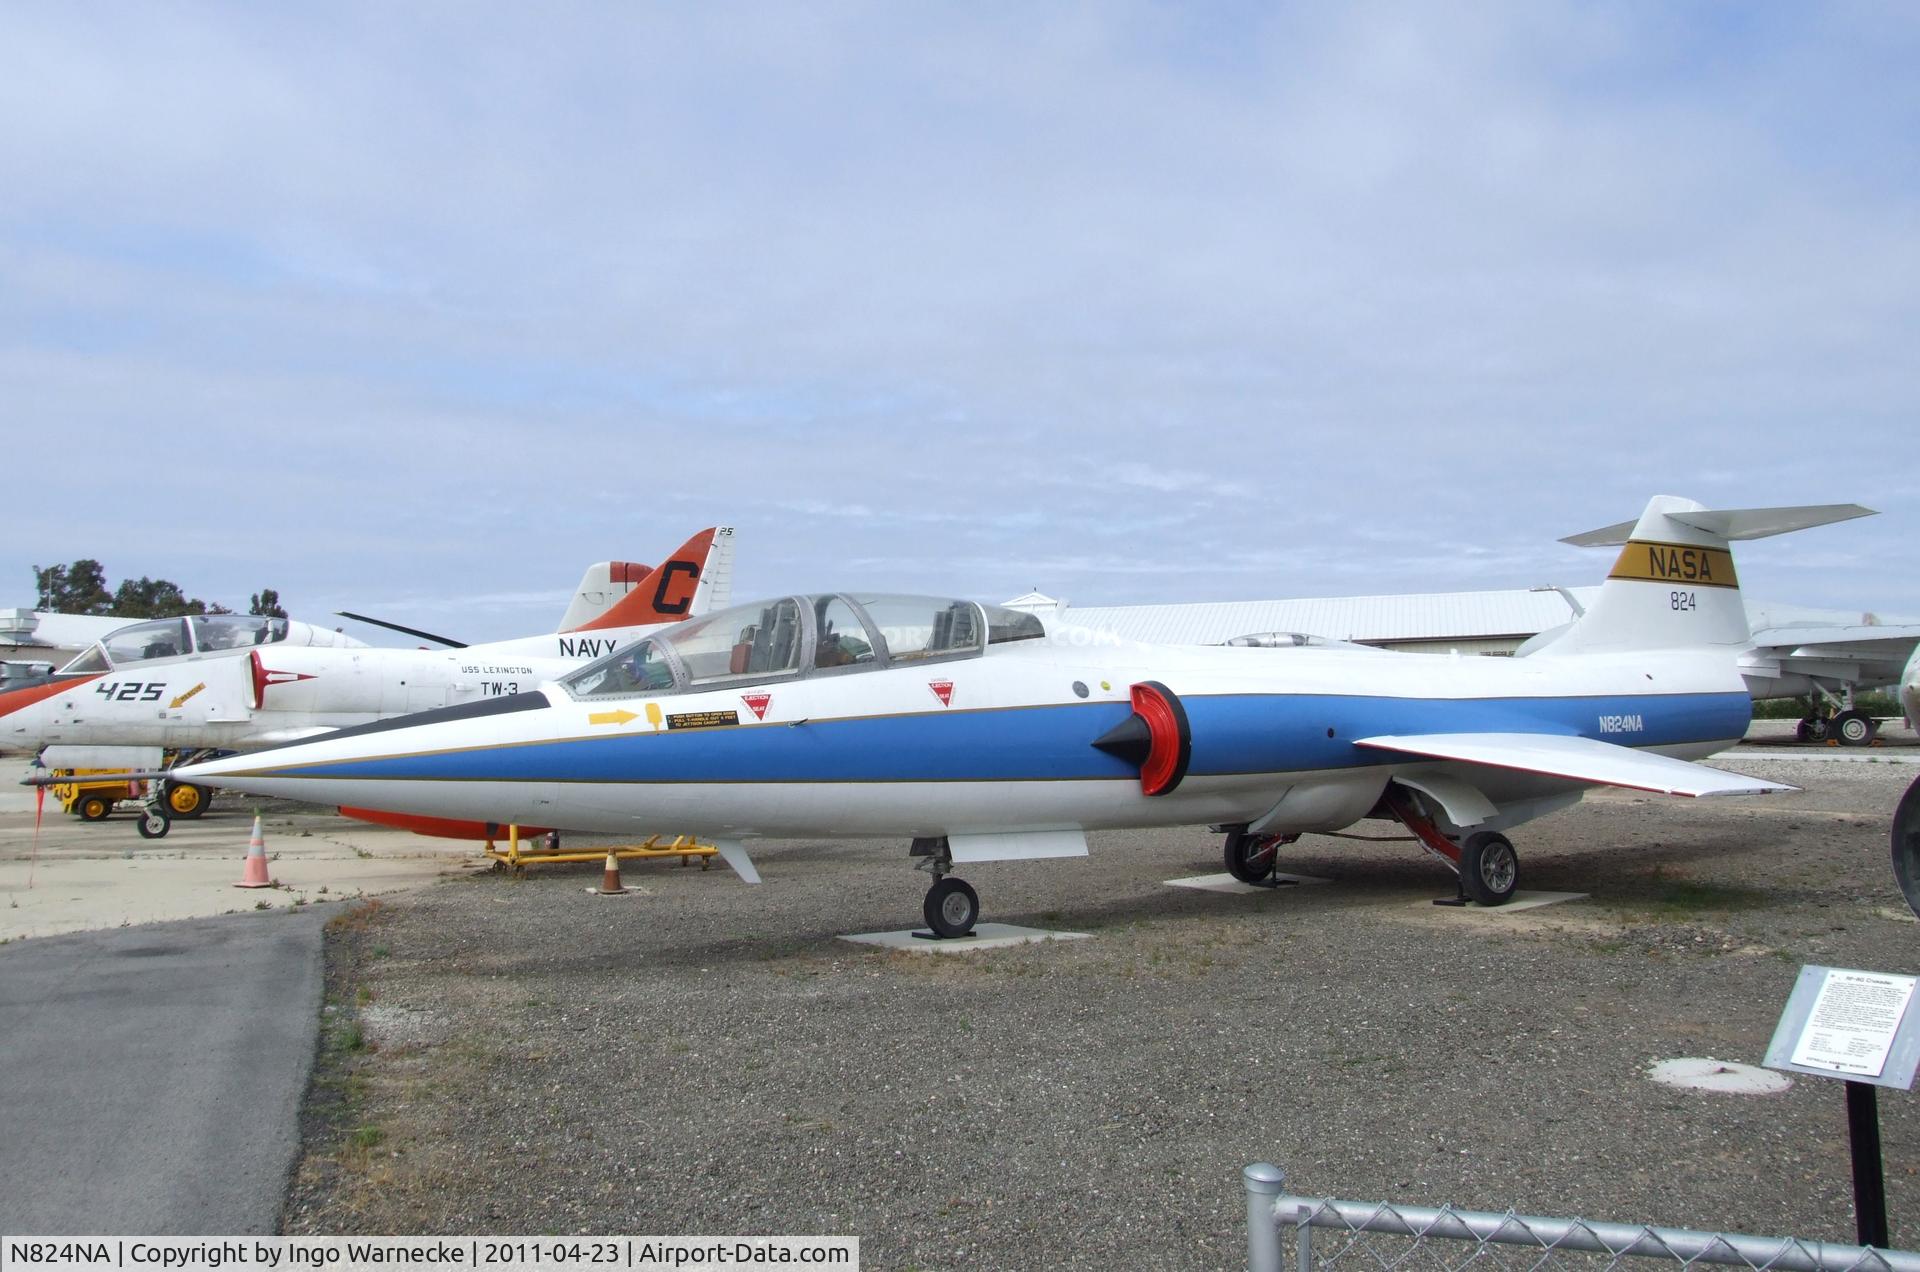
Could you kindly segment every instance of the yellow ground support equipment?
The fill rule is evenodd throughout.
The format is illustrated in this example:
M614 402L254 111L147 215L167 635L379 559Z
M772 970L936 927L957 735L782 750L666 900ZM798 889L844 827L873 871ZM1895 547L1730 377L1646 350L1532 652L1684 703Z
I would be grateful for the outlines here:
M713 844L703 844L690 836L676 836L669 839L656 835L639 844L610 847L601 846L578 849L554 849L542 847L522 847L518 826L509 826L506 847L498 848L491 841L483 851L496 862L495 868L522 871L529 865L548 863L571 863L600 861L610 854L621 860L679 857L682 867L699 858L702 870L710 867L710 858L718 853ZM541 841L526 841L532 845Z
M144 801L149 793L146 781L125 779L123 769L78 768L54 770L54 776L75 779L56 783L50 787L63 812L91 822L105 819L119 801ZM171 818L194 820L205 812L212 796L206 788L185 783L171 783L166 790L166 815ZM118 780L87 780L91 775L123 774ZM163 763L170 767L180 757L170 752Z
M80 816L83 820L98 821L108 817L117 801L138 800L145 798L144 782L126 780L124 770L106 769L55 770L54 776L73 779L59 782L49 787L64 813ZM89 781L90 775L116 773L124 774L117 780Z

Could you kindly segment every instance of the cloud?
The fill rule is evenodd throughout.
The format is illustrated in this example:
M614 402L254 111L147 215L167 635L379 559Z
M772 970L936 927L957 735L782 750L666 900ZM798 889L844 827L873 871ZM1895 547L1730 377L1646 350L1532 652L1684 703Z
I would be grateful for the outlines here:
M1138 3L1059 11L851 4L740 10L186 6L0 11L0 169L31 175L0 194L0 400L37 479L17 484L0 577L25 590L28 563L100 554L111 572L173 576L197 594L485 596L567 585L587 560L655 556L712 520L741 527L738 592L850 584L998 596L1036 585L1086 603L1588 582L1602 567L1551 540L1632 515L1657 491L1730 506L1864 499L1886 516L1830 532L1852 563L1742 552L1743 574L1789 601L1920 613L1920 582L1900 567L1920 500L1910 439L1920 396L1920 238L1915 238L1918 22L1899 9L1614 9L1515 2L1446 10L1381 5L1179 9Z

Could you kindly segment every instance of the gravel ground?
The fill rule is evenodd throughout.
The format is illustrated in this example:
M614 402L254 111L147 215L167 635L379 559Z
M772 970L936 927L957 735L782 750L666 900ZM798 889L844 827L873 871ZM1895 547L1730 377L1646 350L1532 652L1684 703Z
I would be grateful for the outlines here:
M834 936L916 923L924 879L908 869L902 844L767 843L754 854L767 883L749 889L723 870L628 864L629 897L587 897L597 866L461 878L358 913L331 932L329 1030L283 1221L287 1232L826 1233L861 1235L866 1267L1230 1267L1244 1262L1243 1164L1267 1158L1304 1194L1604 1218L1852 1241L1843 1087L1813 1078L1768 1098L1681 1092L1646 1080L1650 1063L1688 1055L1758 1063L1802 962L1914 972L1920 937L1888 868L1887 817L1916 767L1743 757L1734 767L1803 785L1801 794L1698 802L1610 792L1517 831L1525 889L1592 892L1593 899L1519 914L1434 908L1451 882L1409 846L1308 837L1281 867L1335 882L1248 897L1166 888L1164 879L1219 870L1218 838L1198 831L1099 834L1089 860L970 868L988 919L1093 933L1092 940L943 957L865 950ZM1881 1096L1894 1243L1920 1245L1920 1119L1907 1092Z

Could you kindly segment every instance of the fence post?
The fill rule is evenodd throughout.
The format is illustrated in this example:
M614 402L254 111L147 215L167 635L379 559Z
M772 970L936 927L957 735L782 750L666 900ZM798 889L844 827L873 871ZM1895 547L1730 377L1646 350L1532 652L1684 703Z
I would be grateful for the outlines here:
M1248 1226L1248 1272L1282 1272L1281 1243L1275 1215L1275 1201L1283 1192L1285 1176L1283 1171L1269 1163L1261 1162L1243 1168L1243 1181L1247 1196Z

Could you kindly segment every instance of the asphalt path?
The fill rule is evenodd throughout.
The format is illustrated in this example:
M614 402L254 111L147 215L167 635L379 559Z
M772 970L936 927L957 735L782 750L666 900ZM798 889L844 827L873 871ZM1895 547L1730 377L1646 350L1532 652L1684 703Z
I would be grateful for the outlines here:
M188 1235L272 1233L299 1141L298 1114L314 1055L322 984L322 913L282 910L36 939L0 948L0 1068L7 1090L0 1102L0 1232L11 1235L144 1234Z

